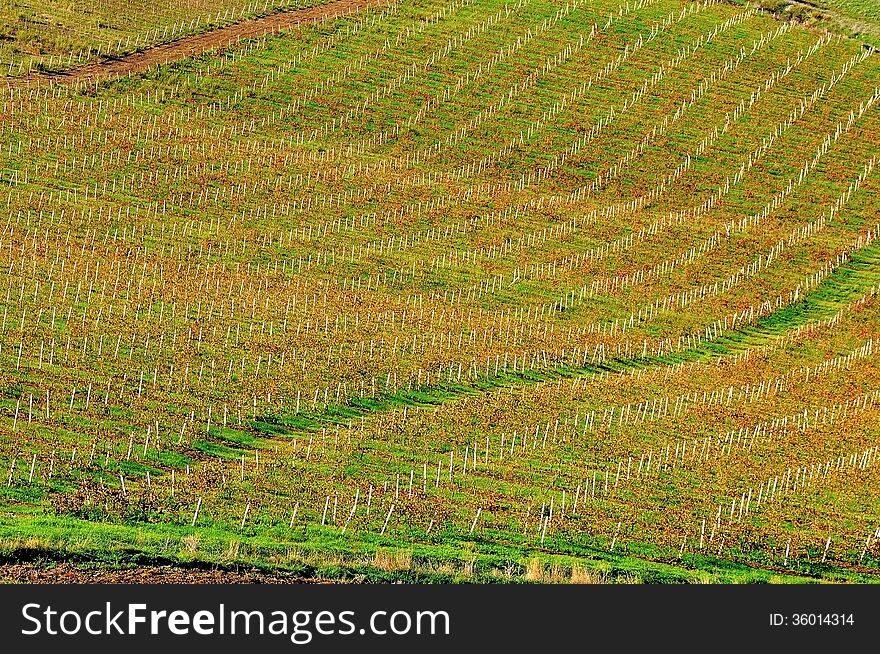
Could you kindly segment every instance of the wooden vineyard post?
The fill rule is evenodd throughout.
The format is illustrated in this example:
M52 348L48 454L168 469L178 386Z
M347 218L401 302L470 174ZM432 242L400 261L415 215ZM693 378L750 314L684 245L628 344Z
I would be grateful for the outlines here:
M616 527L616 530L610 547L608 552L613 552L615 548L618 536L621 528L622 522L619 521Z
M326 495L325 503L323 511L321 524L323 527L326 523L326 518L330 500L330 495Z
M351 520L355 514L359 497L359 489L360 488L356 489L356 493L350 513L343 526L342 534L346 534L345 533Z
M543 547L546 534L550 519L550 515L544 516L542 509L541 516L541 525L540 523L541 531L541 537L540 542Z
M382 528L380 532L380 535L384 535L385 532L392 513L394 508L394 504L391 504L389 510L387 514Z
M201 496L197 499L197 503L196 507L192 521L191 526L194 527L196 523L199 513L202 502L202 498Z
M7 481L7 488L11 487L17 459L13 457L10 468Z
M469 532L469 536L473 534L474 531L482 511L482 508L478 508L477 512L473 521Z

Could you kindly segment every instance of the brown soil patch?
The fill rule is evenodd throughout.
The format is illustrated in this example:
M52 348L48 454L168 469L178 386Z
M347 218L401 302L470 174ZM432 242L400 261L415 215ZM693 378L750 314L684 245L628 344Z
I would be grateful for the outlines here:
M139 73L153 66L175 61L214 50L221 50L243 39L253 38L280 32L302 23L323 21L354 13L366 8L388 4L388 0L335 0L324 5L295 10L280 12L194 35L151 47L144 50L117 58L110 58L60 72L35 72L19 78L6 78L6 83L11 86L21 86L44 83L68 84Z
M308 579L291 575L275 574L254 570L244 570L240 571L205 568L185 568L170 566L144 566L132 568L114 569L92 565L61 562L44 564L34 563L9 563L0 565L0 583L27 584L269 584L324 583L320 580Z

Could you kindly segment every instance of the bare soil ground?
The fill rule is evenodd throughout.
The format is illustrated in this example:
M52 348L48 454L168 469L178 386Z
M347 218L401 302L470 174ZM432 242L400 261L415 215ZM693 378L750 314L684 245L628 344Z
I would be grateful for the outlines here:
M134 568L112 569L88 564L62 563L29 563L8 563L0 565L0 583L25 584L268 584L323 583L319 580L252 570L239 571L207 568L184 568L169 566L141 566Z
M153 66L175 61L215 50L221 50L241 40L281 32L302 23L322 21L357 12L366 8L388 4L388 0L336 0L323 5L296 10L279 12L259 18L247 20L235 24L161 44L119 58L109 58L64 71L36 72L17 78L5 78L6 83L11 86L22 86L53 82L59 84L67 84L139 73Z

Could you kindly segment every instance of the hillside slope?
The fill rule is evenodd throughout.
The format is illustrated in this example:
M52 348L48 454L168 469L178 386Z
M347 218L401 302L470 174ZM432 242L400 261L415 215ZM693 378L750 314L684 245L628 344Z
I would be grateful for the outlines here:
M107 560L242 563L312 575L417 579L578 579L589 569L630 580L876 579L878 561L878 303L879 59L858 41L779 21L757 8L710 1L408 0L240 43L112 82L6 88L0 118L0 305L0 466L4 471L0 547L12 559L34 554Z

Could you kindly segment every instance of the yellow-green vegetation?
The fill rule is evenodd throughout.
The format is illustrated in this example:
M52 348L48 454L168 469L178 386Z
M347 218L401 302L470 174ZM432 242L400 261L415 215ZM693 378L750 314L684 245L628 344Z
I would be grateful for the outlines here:
M3 91L0 118L0 495L0 556L88 557L109 562L206 561L353 579L756 582L877 579L880 379L879 243L880 65L860 41L777 19L756 6L673 0L403 0L103 83L19 87Z

